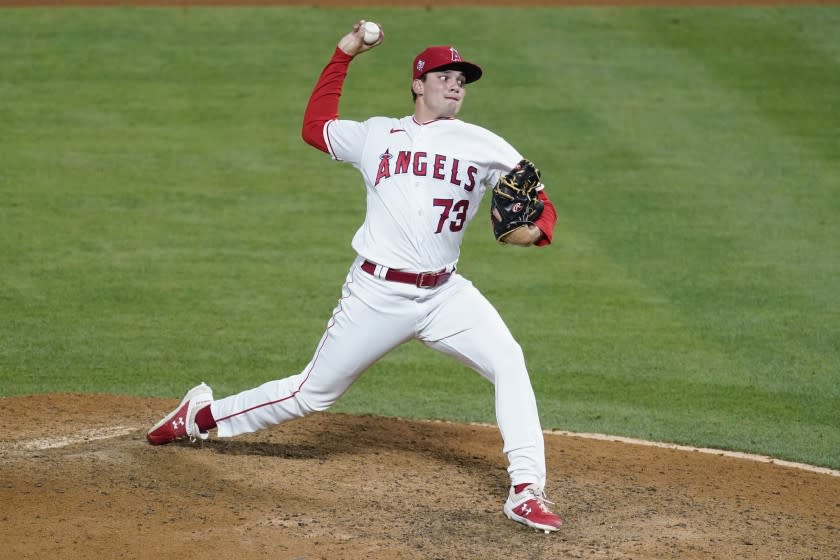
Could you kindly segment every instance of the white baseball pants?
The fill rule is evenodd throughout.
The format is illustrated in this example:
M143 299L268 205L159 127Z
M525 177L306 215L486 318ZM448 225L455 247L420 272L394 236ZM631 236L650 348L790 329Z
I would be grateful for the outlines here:
M468 280L456 273L443 285L430 289L380 279L360 269L361 257L353 263L342 289L342 294L312 359L302 372L213 402L211 410L217 424L217 436L229 437L251 432L326 409L332 405L368 367L392 349L409 340L418 339L431 348L455 358L476 371L495 385L495 411L509 465L511 484L536 483L544 487L546 474L543 437L535 399L521 348L493 306Z

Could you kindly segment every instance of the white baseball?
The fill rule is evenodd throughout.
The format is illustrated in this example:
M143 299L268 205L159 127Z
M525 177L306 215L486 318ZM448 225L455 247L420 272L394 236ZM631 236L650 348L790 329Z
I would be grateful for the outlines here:
M380 29L379 25L373 22L368 21L364 25L364 37L363 39L365 43L369 45L375 43L379 39L380 33Z

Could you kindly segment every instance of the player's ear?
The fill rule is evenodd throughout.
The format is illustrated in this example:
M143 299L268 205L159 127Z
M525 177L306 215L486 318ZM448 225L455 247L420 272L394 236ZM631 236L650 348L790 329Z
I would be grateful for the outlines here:
M412 83L412 91L417 95L422 95L423 93L424 83L422 80L418 79L414 79Z

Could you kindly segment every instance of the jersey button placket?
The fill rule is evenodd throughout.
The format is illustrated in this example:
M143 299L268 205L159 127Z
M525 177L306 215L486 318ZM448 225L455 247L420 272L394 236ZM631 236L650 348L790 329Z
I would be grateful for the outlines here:
M417 205L418 227L418 240L422 244L428 234L425 222L422 218L424 213L423 209L426 202L426 196L424 190L424 186L425 182L423 178L419 176L415 176L414 184L415 188L414 190L417 201ZM423 135L423 127L420 125L411 139L411 151L413 155L419 152L424 151L422 145L419 141ZM412 173L415 164L412 161Z

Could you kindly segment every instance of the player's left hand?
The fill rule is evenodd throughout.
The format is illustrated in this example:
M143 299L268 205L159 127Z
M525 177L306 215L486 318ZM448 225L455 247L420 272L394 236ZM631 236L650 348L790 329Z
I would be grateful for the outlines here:
M539 241L543 236L543 233L537 225L527 224L522 227L516 228L507 234L502 242L505 244L521 246L525 247L533 245Z
M522 159L513 170L502 176L494 187L491 204L491 221L495 238L501 243L511 242L518 245L535 243L539 238L533 230L540 230L532 225L539 217L544 207L543 202L538 198L537 189L540 185L540 172L530 160ZM513 237L509 237L515 232L522 229L526 229ZM530 243L526 241L533 236L537 236Z
M364 25L367 20L359 20L359 22L355 23L352 30L339 41L338 46L343 52L350 56L355 56L376 47L382 43L384 39L384 31L380 24L380 35L377 41L371 44L364 43Z

